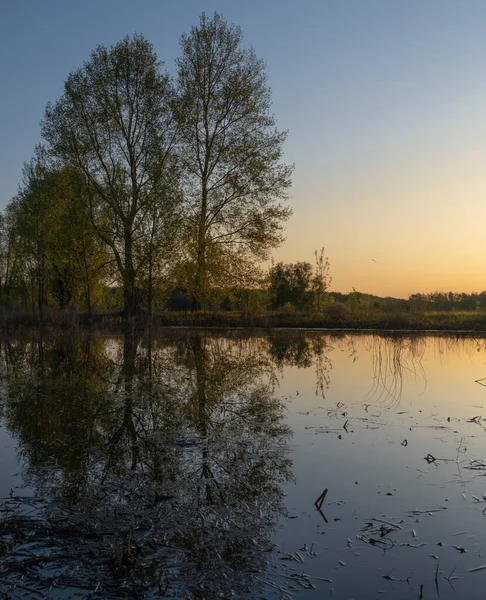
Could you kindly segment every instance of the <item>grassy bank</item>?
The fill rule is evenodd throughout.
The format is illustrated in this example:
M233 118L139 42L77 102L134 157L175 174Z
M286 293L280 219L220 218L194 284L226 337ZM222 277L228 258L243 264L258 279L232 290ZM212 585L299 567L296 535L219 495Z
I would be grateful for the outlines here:
M144 327L203 327L226 328L304 328L327 329L411 330L422 331L429 330L486 332L486 314L482 312L422 312L418 313L396 312L389 314L381 312L342 312L338 313L326 312L284 312L244 313L236 311L204 312L166 312L153 315L142 314L132 320L134 324ZM43 326L59 329L68 329L75 327L115 328L123 324L120 314L103 314L89 315L70 312L46 314ZM5 329L41 326L38 317L28 313L0 311L0 328Z

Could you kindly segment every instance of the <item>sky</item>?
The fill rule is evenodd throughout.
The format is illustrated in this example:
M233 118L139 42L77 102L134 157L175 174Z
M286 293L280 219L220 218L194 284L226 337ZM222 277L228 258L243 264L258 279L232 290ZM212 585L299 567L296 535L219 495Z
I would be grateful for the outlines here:
M251 46L264 61L272 90L273 108L279 128L288 131L284 160L295 165L290 203L294 212L286 227L286 243L272 253L276 262L314 261L314 251L324 246L331 265L332 290L345 293L356 290L386 296L408 297L411 293L439 291L480 291L486 288L486 19L485 0L257 0L207 0L85 0L76 3L63 0L0 0L0 210L18 190L23 163L31 158L35 144L41 141L39 124L47 102L60 98L67 74L81 66L98 44L110 46L128 34L141 33L150 41L169 72L174 73L180 35L197 23L201 13L221 12L229 22L242 26L245 45Z

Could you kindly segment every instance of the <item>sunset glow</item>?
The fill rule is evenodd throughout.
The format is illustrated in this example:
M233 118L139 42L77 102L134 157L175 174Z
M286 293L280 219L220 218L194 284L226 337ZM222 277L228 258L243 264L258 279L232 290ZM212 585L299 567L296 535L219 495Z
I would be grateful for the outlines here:
M486 3L471 0L466 3L439 0L396 3L351 0L339 3L310 0L301 6L273 1L263 4L252 1L239 5L228 1L203 3L195 0L177 8L146 0L136 6L129 2L83 3L83 7L27 2L6 6L0 25L2 52L1 77L7 93L3 98L0 173L0 207L4 207L17 189L23 164L40 138L39 123L47 102L59 96L66 74L85 60L96 43L111 44L127 34L143 32L173 75L178 35L189 27L201 11L223 10L229 21L241 24L245 42L265 59L278 126L289 133L284 149L287 162L296 163L290 202L294 213L287 224L285 244L274 252L276 262L313 261L314 251L324 246L331 262L332 290L348 292L354 288L368 293L406 297L415 292L448 291L482 291L486 286L484 275L484 226L486 214L486 80L484 76Z

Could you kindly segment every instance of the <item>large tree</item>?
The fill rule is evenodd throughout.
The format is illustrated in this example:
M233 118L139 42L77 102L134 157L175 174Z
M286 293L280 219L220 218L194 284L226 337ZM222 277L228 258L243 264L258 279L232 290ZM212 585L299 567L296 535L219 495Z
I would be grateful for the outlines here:
M192 241L188 246L192 254L194 283L192 292L196 306L203 306L215 272L220 279L223 270L234 278L236 270L231 268L232 258L245 258L250 262L267 258L269 249L282 242L282 224L290 215L290 210L278 202L286 198L292 167L281 163L282 146L287 133L277 131L271 108L271 96L263 61L257 58L253 49L243 47L241 28L228 24L217 12L210 20L203 12L198 26L192 28L190 33L181 37L182 54L177 63L178 68L176 118L181 132L181 155L185 176L185 191L190 210L189 233Z
M168 169L173 160L174 122L171 116L172 86L169 78L162 70L151 44L140 35L124 39L109 49L99 45L84 65L70 75L65 83L63 96L54 104L47 106L43 127L43 135L50 144L54 154L84 174L88 190L89 211L92 222L99 236L112 252L124 292L124 314L130 317L137 309L137 279L145 259L138 256L137 248L141 246L148 230L153 231L153 224L147 227L147 221L155 214L163 220L163 210L154 211L154 203L165 200L166 195L158 196Z

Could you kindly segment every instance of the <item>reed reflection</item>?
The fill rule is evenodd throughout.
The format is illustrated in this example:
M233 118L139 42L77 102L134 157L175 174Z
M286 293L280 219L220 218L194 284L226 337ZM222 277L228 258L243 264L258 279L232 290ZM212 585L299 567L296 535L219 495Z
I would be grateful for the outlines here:
M427 383L426 373L422 362L426 350L428 338L416 336L367 336L365 343L367 348L371 355L373 374L373 382L365 400L391 408L398 406L402 396L404 383L407 379L418 380L423 383L423 391L425 391Z

